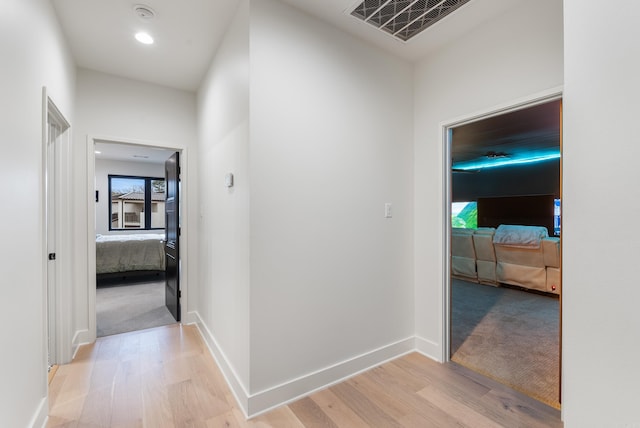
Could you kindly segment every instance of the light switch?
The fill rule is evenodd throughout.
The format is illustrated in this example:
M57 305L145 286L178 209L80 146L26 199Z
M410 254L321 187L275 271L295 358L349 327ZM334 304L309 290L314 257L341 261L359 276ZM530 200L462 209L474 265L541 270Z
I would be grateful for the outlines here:
M385 218L392 218L392 204L390 203L385 203L384 207L385 209Z

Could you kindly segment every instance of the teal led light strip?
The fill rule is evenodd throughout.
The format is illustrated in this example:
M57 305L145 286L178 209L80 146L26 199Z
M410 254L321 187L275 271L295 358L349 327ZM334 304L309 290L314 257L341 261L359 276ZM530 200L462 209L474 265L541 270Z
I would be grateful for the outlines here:
M507 158L489 159L478 162L467 163L463 164L457 164L453 166L454 169L463 170L477 170L505 166L526 164L539 162L549 160L561 158L560 152L531 157L517 158Z

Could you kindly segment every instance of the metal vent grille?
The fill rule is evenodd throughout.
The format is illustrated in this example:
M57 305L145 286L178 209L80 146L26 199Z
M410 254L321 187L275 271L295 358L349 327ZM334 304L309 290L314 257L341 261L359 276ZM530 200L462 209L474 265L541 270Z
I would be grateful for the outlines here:
M363 0L350 14L386 32L403 41L408 40L471 0Z

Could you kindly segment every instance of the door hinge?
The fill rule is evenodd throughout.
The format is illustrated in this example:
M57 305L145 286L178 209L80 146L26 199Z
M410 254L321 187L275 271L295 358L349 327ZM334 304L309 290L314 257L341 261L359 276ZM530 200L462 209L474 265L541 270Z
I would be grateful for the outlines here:
M182 295L181 290L178 290L178 298L181 298Z
M56 260L56 253L49 253L48 256L48 260L52 261L55 260Z

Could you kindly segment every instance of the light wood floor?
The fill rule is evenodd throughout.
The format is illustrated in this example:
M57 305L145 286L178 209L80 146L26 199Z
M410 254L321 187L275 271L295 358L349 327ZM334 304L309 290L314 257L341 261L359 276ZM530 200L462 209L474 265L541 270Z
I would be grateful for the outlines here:
M454 364L438 364L415 352L288 405L247 421L238 407L219 370L194 326L172 325L153 329L100 338L95 344L82 347L71 364L60 366L50 385L50 407L48 427L328 427L562 427L558 411Z

